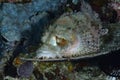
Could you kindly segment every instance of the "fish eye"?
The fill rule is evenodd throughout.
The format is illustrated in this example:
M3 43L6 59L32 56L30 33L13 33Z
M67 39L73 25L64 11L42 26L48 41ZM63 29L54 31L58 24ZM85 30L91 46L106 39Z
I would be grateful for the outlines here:
M68 43L68 41L66 39L58 37L59 36L55 36L57 45L61 47L63 47L67 45Z

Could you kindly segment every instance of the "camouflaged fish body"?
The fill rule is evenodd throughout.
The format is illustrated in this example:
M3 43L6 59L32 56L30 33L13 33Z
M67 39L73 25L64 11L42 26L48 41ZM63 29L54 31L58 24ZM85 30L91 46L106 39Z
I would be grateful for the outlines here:
M44 35L42 39L43 45L35 52L37 53L36 57L39 58L54 58L59 57L57 58L66 57L72 57L84 55L88 54L92 54L98 52L102 43L100 39L101 36L107 34L108 30L106 29L102 29L102 27L100 21L96 18L97 19L92 19L90 15L82 12L76 12L78 13L67 14L63 14L60 18L56 20L54 24L50 25L49 28Z

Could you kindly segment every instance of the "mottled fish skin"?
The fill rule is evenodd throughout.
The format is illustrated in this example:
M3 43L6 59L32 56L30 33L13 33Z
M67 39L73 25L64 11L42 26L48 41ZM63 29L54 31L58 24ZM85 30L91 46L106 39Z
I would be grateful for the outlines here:
M35 52L37 53L36 57L39 58L54 58L69 57L73 57L77 56L86 55L94 53L99 52L100 47L102 43L100 39L101 36L107 34L108 30L102 29L102 25L101 24L97 19L97 17L95 21L95 19L91 19L91 16L82 12L76 12L78 13L67 14L63 14L60 18L56 20L56 22L49 26L49 28L44 35L42 39L43 45Z

